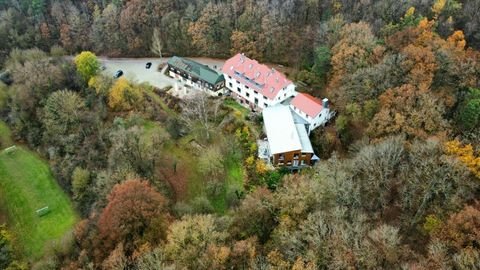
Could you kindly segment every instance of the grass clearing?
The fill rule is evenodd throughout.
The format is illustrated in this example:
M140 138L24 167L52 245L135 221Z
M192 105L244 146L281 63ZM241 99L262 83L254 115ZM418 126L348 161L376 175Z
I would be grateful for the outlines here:
M228 98L229 99L224 99L224 100L223 104L228 107L234 110L234 112L238 112L241 116L243 119L250 114L250 112L248 108L246 108L238 103L238 102L232 99Z
M8 126L2 121L0 121L0 150L8 147L13 145L13 142L11 138L11 132Z
M51 173L47 164L35 154L22 147L17 146L15 151L8 153L0 151L0 202L3 206L7 217L7 223L16 236L16 244L21 248L26 259L34 260L42 257L46 244L50 241L60 239L65 233L72 229L77 220L77 216L68 197L56 182ZM50 213L42 217L38 217L35 211L45 206L49 207ZM0 125L0 134L5 134L4 126Z
M207 196L207 180L200 172L198 168L198 161L201 154L202 148L212 146L201 146L195 143L195 134L189 134L177 140L168 139L161 150L166 153L171 162L175 162L177 169L177 173L173 173L170 167L172 164L165 163L161 165L168 167L163 169L170 179L169 181L174 188L178 200L189 202L200 196L205 196L209 199L217 213L224 214L228 209L228 197L236 191L243 192L245 187L243 187L245 176L242 160L240 153L233 153L224 157L225 183L221 192L216 196ZM234 116L247 125L252 126L254 124L245 120L250 113L249 109L242 106L235 101L230 99L225 99L223 104L233 110ZM144 121L143 126L146 139L156 133L165 133L168 137L168 133L160 123L152 121ZM175 112L169 108L161 97L152 91L146 91L153 101L159 104L162 109L170 116L176 116ZM220 130L219 133L214 135L217 141L222 141L223 135Z

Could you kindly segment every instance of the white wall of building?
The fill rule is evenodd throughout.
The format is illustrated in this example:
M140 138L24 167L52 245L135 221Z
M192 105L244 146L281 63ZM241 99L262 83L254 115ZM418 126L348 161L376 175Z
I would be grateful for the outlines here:
M302 111L290 104L290 108L293 110L300 116L309 123L308 132L309 135L311 131L320 126L324 126L328 121L330 116L330 112L329 108L323 108L321 112L315 117L311 117L304 112Z
M211 89L208 87L203 86L197 83L196 83L189 79L186 79L170 70L169 69L169 74L171 77L181 81L182 82L186 85L190 86L195 89L203 91L208 94L212 96L217 96L221 93L223 96L225 93L225 87L223 87L215 91L214 90L216 89Z
M237 80L233 77L231 77L227 74L224 74L226 86L226 88L230 90L234 93L240 96L249 102L249 104L254 104L261 109L278 104L290 97L295 95L295 85L292 83L280 91L274 99L270 99L260 93Z

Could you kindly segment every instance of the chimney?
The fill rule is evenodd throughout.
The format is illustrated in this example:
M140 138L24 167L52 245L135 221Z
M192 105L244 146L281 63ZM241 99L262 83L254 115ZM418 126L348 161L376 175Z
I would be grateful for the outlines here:
M322 101L322 104L323 108L328 109L329 107L329 100L326 98L325 97Z

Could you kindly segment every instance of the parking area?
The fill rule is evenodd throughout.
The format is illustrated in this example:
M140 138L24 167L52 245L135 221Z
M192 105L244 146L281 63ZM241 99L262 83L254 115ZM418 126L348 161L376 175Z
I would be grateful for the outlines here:
M100 58L102 65L105 66L104 74L108 76L113 76L118 70L122 70L125 77L131 81L139 83L147 82L153 86L160 88L171 86L178 89L184 87L179 82L161 73L158 69L159 65L164 64L170 59L168 58L161 58L163 59L155 58ZM220 72L225 60L220 59L201 58L190 58L193 60L206 65ZM146 69L146 63L152 62L152 65L150 69Z

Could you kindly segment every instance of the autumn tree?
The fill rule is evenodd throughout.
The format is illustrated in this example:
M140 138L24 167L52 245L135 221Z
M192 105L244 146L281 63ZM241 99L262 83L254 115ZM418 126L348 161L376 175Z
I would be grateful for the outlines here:
M456 156L461 162L465 164L472 173L478 178L480 178L480 156L476 155L472 145L471 144L463 145L459 140L452 140L454 141L449 141L445 143L445 152L450 155Z
M479 202L472 205L467 205L460 211L449 216L445 223L434 233L432 242L430 246L431 250L436 249L436 252L430 252L428 260L429 266L435 267L441 265L449 268L462 269L475 269L479 267L480 249L479 251L480 228L480 213Z
M40 114L42 110L37 109L43 106L45 99L54 91L63 87L67 77L62 67L68 67L70 64L61 59L51 59L43 52L37 49L32 49L28 50L15 50L11 52L7 63L7 67L10 71L14 82L11 86L12 91L11 98L11 110L10 117L16 134L31 144L39 144L43 132L40 127Z
M124 252L127 256L131 255L134 250L144 243L155 243L164 237L164 232L168 219L168 215L165 210L166 201L164 197L153 188L145 181L137 179L131 179L115 186L108 197L108 204L102 212L98 221L99 238L102 244L101 254L108 254L116 248L119 244L123 245Z
M142 129L136 126L129 127L124 124L121 119L117 119L117 126L111 131L110 136L112 143L108 157L109 168L114 171L134 173L146 178L152 178L154 174L154 170L160 159L160 152L159 150L164 142L164 138L155 135L148 141L143 135Z
M102 96L107 97L112 86L114 82L113 80L114 79L109 76L99 75L97 75L93 77L88 81L88 86L89 88L93 88L96 92L97 94Z
M258 238L261 243L265 243L269 238L275 224L275 218L271 204L272 198L273 200L272 194L268 189L260 188L247 195L240 205L235 211L232 226L230 230L233 235L240 238L245 238L254 236Z
M7 268L13 260L13 255L12 238L11 234L7 231L7 229L5 225L0 225L0 268L4 269L8 269Z
M202 55L213 56L225 56L229 55L231 28L228 10L225 5L212 3L214 2L209 2L204 8L201 13L201 15L198 20L190 24L188 31L192 38L192 42Z
M84 100L75 92L68 90L61 90L50 95L46 102L43 119L46 129L47 136L59 135L63 135L70 133L78 132L78 128L82 117L83 110L85 109Z
M88 185L90 181L90 172L87 170L80 167L76 167L72 174L72 190L74 199L81 200L86 194L86 190Z
M380 109L371 122L369 128L369 132L374 136L378 137L393 134L404 133L410 136L425 138L429 135L437 134L446 131L449 123L444 119L445 109L443 101L428 92L424 92L413 85L406 84L399 87L390 89L380 96Z
M131 83L125 78L121 77L113 84L110 90L109 95L108 103L110 107L115 110L130 110L139 104L143 98L143 92L141 86L135 85Z
M216 259L214 256L223 256L222 253L226 252L228 256L229 249L221 246L227 238L228 234L222 230L219 222L214 216L208 215L196 215L194 216L185 216L180 220L173 223L169 228L166 245L164 249L168 258L176 261L178 266L182 267L202 269L208 269L209 266L201 263ZM225 262L222 258L218 258L222 261Z
M400 189L401 199L401 206L411 225L415 225L423 219L427 213L434 213L439 214L449 210L460 208L467 201L473 198L473 192L479 185L477 181L472 181L467 169L455 160L446 156L442 155L442 148L440 143L434 140L424 141L417 140L412 145L408 155L408 165L403 167L400 176L403 183Z
M75 63L78 72L85 81L88 82L91 78L97 74L100 69L100 63L94 53L93 53L89 51L83 51L82 53L78 54L75 58Z
M249 57L256 59L262 59L263 55L260 50L259 45L255 38L251 36L251 34L240 31L233 31L230 38L231 42L231 46L230 53L233 55L239 52L241 52L245 54Z

